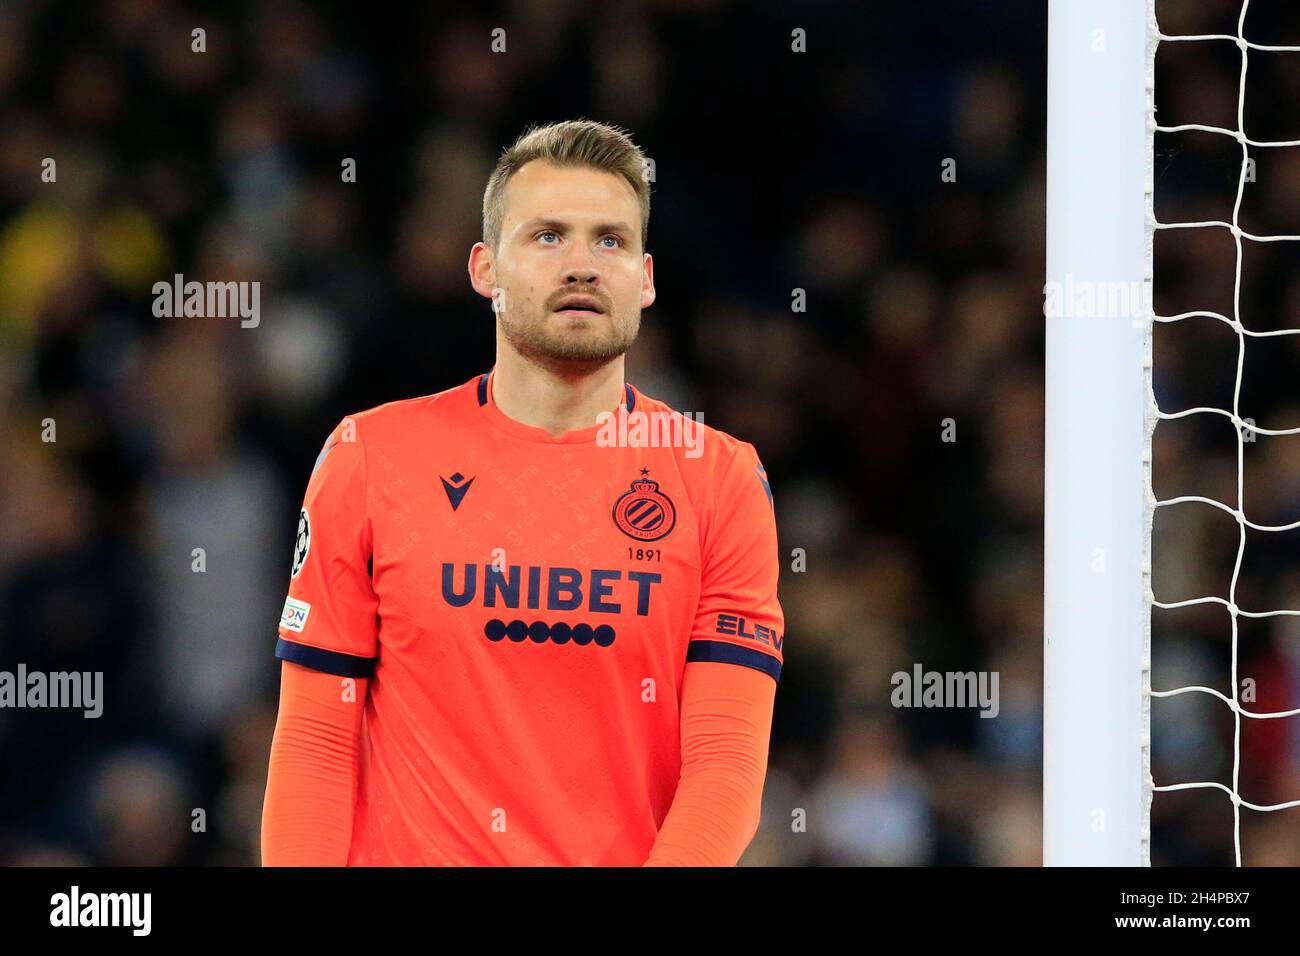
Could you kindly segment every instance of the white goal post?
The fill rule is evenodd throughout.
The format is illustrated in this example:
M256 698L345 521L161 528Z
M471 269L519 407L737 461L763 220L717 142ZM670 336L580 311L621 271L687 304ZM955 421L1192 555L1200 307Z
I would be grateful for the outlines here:
M1258 243L1300 243L1300 235L1259 235L1241 228L1241 212L1247 182L1253 182L1253 151L1300 148L1300 140L1257 139L1247 127L1245 103L1251 52L1300 54L1300 45L1268 45L1246 36L1251 0L1240 0L1234 33L1165 34L1157 21L1155 0L1051 0L1049 7L1046 340L1044 767L1044 862L1048 865L1149 865L1151 799L1156 792L1207 789L1224 792L1232 806L1234 862L1242 866L1242 810L1260 814L1300 807L1300 798L1262 806L1240 792L1242 721L1300 718L1300 707L1274 712L1254 711L1240 695L1239 620L1300 616L1300 608L1245 609L1236 602L1248 531L1274 533L1300 530L1300 520L1273 526L1252 520L1245 500L1244 445L1258 436L1300 436L1300 426L1267 429L1242 416L1241 397L1247 341L1300 335L1300 327L1269 328L1268 316L1241 314L1243 258ZM1155 596L1151 584L1151 529L1157 508L1210 506L1235 518L1238 534L1235 564L1221 594ZM1225 137L1239 144L1240 158L1231 220L1159 221L1154 214L1153 149L1155 134ZM1237 337L1232 407L1159 408L1152 385L1152 341L1155 324L1209 320L1225 323ZM1210 779L1153 782L1151 774L1151 700L1187 694L1206 695L1223 702L1233 717L1231 783ZM1232 44L1240 51L1235 127L1158 123L1154 57L1160 43ZM1165 229L1227 230L1235 246L1232 313L1196 310L1168 316L1154 312L1152 290L1154 236ZM1151 436L1157 422L1208 415L1228 422L1236 437L1237 500L1229 503L1193 493L1157 500L1151 477ZM1168 609L1219 604L1228 614L1231 655L1226 688L1193 686L1152 688L1151 610Z
M1045 865L1143 865L1148 862L1150 786L1149 763L1149 508L1150 429L1147 398L1151 327L1150 167L1152 154L1149 3L1142 0L1050 0L1048 14L1045 469L1043 848Z

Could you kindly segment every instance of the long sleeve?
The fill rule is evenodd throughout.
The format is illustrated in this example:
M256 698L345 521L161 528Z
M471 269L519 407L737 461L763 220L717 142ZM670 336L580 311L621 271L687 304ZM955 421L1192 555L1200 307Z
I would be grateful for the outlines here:
M286 661L282 665L281 694L276 728L272 742L261 830L263 866L346 866L350 845L357 783L361 728L368 683L366 678L344 678Z
M327 439L309 479L298 523L288 594L281 617L275 653L282 661L280 707L271 751L262 825L262 853L264 866L347 865L359 768L360 736L368 686L377 656L377 601L371 577L371 530L368 517L365 449L352 419L344 419Z
M723 663L698 661L687 663L681 710L682 769L677 793L645 865L650 866L735 866L758 828L776 685L768 673L752 668Z
M680 708L681 772L677 791L645 865L734 866L755 834L759 821L775 695L783 661L784 619L777 595L779 568L774 507L766 474L752 446L743 443L720 466L713 496L714 508L704 525L704 559L701 594L687 655Z

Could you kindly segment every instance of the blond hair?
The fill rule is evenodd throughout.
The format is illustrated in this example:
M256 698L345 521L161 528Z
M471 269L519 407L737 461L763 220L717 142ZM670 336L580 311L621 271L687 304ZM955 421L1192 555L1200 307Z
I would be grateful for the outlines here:
M647 160L644 153L623 129L587 119L577 119L528 128L501 156L488 181L483 200L483 241L493 250L497 250L505 209L505 188L510 177L528 162L543 159L563 167L585 167L620 175L632 186L641 207L642 250L647 240L650 208L650 192Z

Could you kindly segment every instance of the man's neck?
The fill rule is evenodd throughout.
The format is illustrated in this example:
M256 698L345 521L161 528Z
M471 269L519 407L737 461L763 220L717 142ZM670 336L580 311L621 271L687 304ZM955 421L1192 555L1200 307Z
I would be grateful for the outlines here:
M499 348L492 381L492 399L500 410L509 417L524 424L543 429L553 437L568 431L596 426L601 413L614 411L625 399L624 360L622 355L595 369L571 372L543 367L508 348Z

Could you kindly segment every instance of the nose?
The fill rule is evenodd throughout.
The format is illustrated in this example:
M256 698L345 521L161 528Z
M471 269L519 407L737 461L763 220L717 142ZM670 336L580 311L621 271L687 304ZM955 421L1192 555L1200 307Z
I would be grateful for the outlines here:
M583 285L593 287L597 286L599 279L599 271L593 267L584 265L572 265L565 269L565 285Z
M596 258L591 249L582 242L569 243L563 263L562 262L565 284L570 285L596 286L599 280L600 274Z

